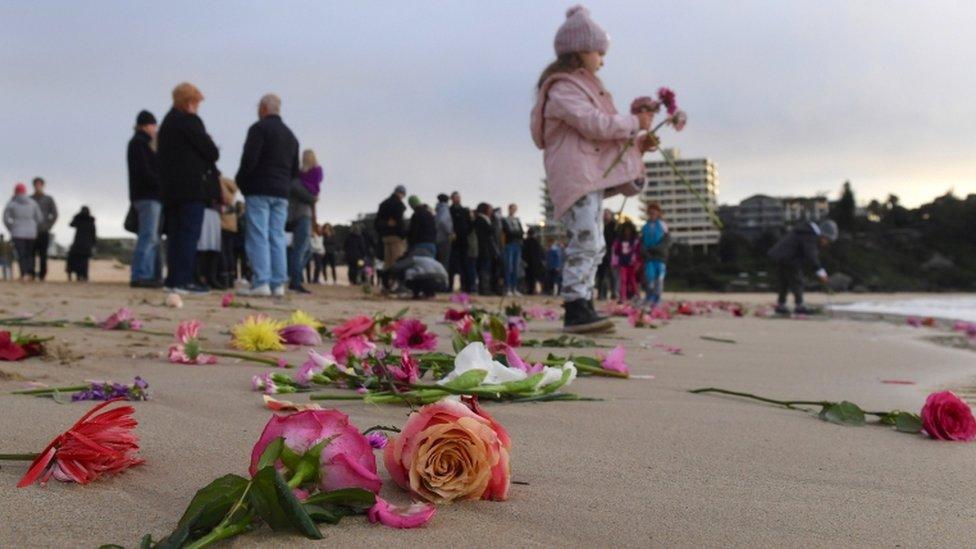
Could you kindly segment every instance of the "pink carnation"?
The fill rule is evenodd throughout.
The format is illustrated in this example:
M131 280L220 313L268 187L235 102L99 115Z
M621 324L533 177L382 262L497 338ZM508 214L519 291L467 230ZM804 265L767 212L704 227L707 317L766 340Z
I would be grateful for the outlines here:
M618 345L608 354L604 356L602 353L597 353L597 357L601 360L601 366L606 370L627 374L629 373L629 369L625 361L626 357L626 349L622 346Z
M399 384L415 384L419 379L421 374L418 361L410 355L406 349L401 351L401 359L398 365L388 365L386 368L393 379Z
M121 308L98 325L103 329L108 330L140 330L143 324L136 319L132 310L128 308Z
M670 89L666 87L660 87L657 94L659 101L664 105L669 116L673 116L678 109L676 98L676 94Z

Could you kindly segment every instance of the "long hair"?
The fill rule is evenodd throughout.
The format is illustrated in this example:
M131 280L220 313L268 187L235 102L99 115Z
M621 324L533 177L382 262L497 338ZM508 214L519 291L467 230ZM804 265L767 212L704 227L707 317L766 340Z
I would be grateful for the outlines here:
M541 89L544 82L552 75L558 73L567 73L583 67L582 58L575 52L563 54L558 56L556 60L549 64L542 72L537 83L537 90Z
M317 157L312 149L307 149L303 151L302 158L302 166L301 171L307 171L312 168L318 166Z

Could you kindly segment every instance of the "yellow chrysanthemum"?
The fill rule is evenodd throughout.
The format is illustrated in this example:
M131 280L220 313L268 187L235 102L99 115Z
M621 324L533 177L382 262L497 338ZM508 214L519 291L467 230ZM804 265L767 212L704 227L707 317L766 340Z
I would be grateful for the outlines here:
M289 325L302 325L307 326L317 331L321 329L324 325L309 314L301 310L295 310L287 323Z
M234 326L231 331L233 336L232 344L235 348L247 351L280 351L285 349L279 330L283 327L283 323L276 321L265 315L247 316L241 323Z

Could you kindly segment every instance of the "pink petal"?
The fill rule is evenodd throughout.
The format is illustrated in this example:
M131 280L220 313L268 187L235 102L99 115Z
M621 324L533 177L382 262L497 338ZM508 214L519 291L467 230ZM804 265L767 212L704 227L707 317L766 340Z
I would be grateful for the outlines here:
M415 503L407 507L393 506L377 495L375 504L369 510L367 514L370 522L374 523L378 522L388 527L403 529L420 527L426 525L436 513L436 509L433 505L425 503Z

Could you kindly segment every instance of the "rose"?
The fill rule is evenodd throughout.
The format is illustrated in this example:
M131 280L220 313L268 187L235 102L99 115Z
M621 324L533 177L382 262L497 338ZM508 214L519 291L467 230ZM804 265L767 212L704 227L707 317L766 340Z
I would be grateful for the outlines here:
M976 421L970 408L967 404L951 391L943 391L929 394L920 415L924 431L933 438L941 440L964 441L971 441L976 440Z
M351 356L358 358L365 356L376 348L376 345L370 341L365 335L359 335L338 340L337 344L333 346L332 354L337 362L344 365L348 362L348 358Z
M365 335L367 338L372 339L374 325L374 321L370 316L361 315L353 318L344 323L333 330L332 334L335 339L340 340L356 336Z
M480 499L503 501L507 498L510 481L509 453L511 442L505 430L473 401L467 405L453 400L444 400L425 406L410 415L401 433L387 445L384 451L384 460L391 477L398 485L433 503Z
M361 488L378 494L382 483L377 474L376 460L371 445L365 436L351 423L346 415L335 410L308 410L285 416L272 416L253 449L249 471L252 476L257 473L259 461L267 446L279 437L283 437L285 447L301 457L318 444L332 438L321 451L319 470L313 474L322 490L329 491L344 488ZM280 470L287 469L280 460L275 465ZM287 471L293 478L299 471ZM297 484L301 485L311 478L301 479Z
M320 335L316 330L309 326L302 324L294 324L283 328L278 332L285 344L312 346L321 344L322 340Z

